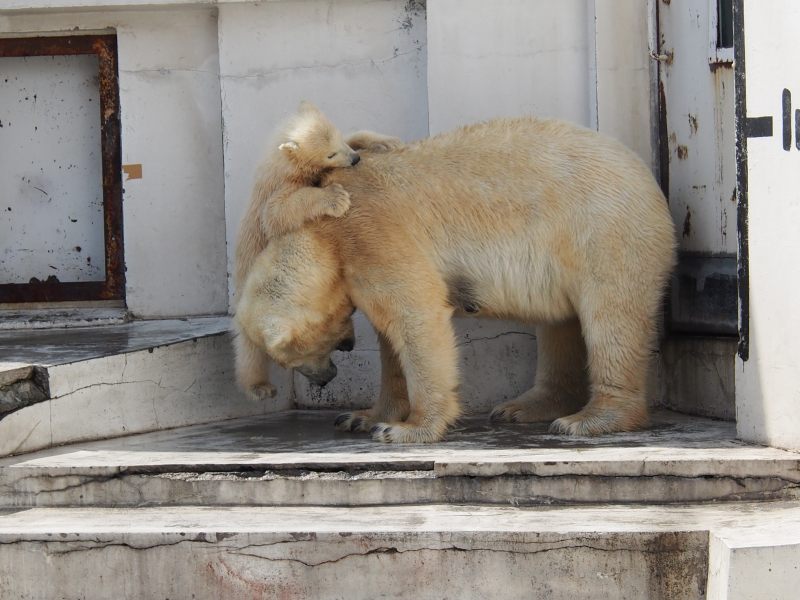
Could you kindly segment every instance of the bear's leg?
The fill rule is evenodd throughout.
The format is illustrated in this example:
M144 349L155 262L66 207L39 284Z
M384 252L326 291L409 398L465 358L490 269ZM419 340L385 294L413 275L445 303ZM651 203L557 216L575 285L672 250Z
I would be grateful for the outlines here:
M408 415L404 421L377 422L370 430L374 439L379 441L414 443L439 441L459 416L460 410L456 393L458 382L457 357L453 327L451 323L452 309L448 307L444 294L439 298L433 295L420 294L425 297L427 306L440 308L422 308L418 296L399 305L398 298L383 304L380 317L371 319L377 330L382 331L398 354L406 380L410 405Z
M243 333L239 332L235 338L235 367L237 381L239 385L252 399L261 400L275 396L276 390L269 380L269 360L266 354L253 344Z
M590 382L590 401L582 410L554 421L549 429L553 432L577 435L596 435L614 432L637 430L647 425L648 417L645 389L651 346L654 336L654 318L659 302L657 294L658 286L654 285L636 294L624 294L619 289L607 290L595 289L581 304L579 311L587 347Z
M335 426L339 429L345 431L369 431L377 422L385 422L404 421L408 416L410 409L407 387L398 356L384 335L378 334L381 362L381 388L378 400L372 408L340 414L335 421Z
M535 386L512 400L501 404L492 411L490 418L495 421L524 422L548 422L579 410L588 400L588 389L586 371L586 350L579 321L575 319L567 322L537 326L537 362Z

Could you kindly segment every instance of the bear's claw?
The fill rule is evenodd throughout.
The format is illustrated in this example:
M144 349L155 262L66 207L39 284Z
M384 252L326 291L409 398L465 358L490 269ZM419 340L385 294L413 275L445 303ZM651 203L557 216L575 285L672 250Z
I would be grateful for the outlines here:
M516 411L509 410L505 408L493 410L490 416L490 421L497 422L511 422L515 423L518 422L517 413Z
M355 413L342 413L334 420L334 425L339 431L360 432L367 432L368 419L362 415Z

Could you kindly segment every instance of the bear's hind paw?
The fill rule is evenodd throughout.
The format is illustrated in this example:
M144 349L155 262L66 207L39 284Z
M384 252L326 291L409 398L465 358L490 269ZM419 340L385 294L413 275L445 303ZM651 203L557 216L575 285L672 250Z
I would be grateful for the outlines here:
M552 422L549 428L550 433L580 436L594 436L619 432L633 431L641 429L647 425L647 416L646 411L623 411L612 409L598 409L588 406L574 414L559 418Z

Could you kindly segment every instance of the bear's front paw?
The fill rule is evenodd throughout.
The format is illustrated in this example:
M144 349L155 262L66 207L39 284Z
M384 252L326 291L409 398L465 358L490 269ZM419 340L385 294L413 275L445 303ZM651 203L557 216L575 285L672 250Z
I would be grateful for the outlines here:
M325 214L332 217L340 217L344 215L350 207L350 194L339 184L333 184L326 189L327 193L327 204L325 210Z
M250 386L247 391L249 397L254 400L260 401L275 397L277 391L275 387L268 383L263 383Z
M412 425L407 423L399 422L386 423L386 421L374 424L369 431L373 440L388 443L431 443L440 441L444 436L447 427L436 427Z

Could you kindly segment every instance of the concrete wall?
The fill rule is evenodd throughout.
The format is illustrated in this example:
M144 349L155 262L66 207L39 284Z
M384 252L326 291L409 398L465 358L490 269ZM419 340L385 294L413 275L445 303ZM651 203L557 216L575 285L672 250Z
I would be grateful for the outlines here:
M229 265L233 257L240 220L248 201L256 167L265 154L275 128L296 109L300 99L315 102L343 131L374 129L410 140L424 137L429 133L426 84L426 28L424 5L402 0L381 0L370 2L359 0L311 0L224 5L219 7L219 40L222 113L224 124L225 194Z
M142 164L142 179L123 180L124 234L128 309L137 316L151 317L225 312L228 304L225 253L225 223L216 16L211 10L157 11L133 12L89 12L6 15L0 19L0 35L13 37L18 34L115 30L118 37L123 164Z
M590 4L585 0L564 0L560 2L509 0L490 2L479 0L428 0L428 29L429 59L428 80L430 131L434 134L464 124L499 116L518 116L524 114L559 117L589 126L591 122L590 90L594 83L590 77L587 25Z

